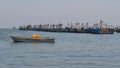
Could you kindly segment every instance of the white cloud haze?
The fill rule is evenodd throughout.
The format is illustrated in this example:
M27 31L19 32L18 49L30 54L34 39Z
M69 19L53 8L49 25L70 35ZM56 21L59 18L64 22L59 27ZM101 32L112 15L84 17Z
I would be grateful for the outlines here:
M12 28L13 26L17 26L31 24L35 24L56 23L56 24L60 22L64 24L71 22L77 22L84 23L88 22L90 23L99 22L99 20L104 20L105 23L110 24L116 25L118 24L120 25L120 6L120 0L0 0L0 27L3 28Z

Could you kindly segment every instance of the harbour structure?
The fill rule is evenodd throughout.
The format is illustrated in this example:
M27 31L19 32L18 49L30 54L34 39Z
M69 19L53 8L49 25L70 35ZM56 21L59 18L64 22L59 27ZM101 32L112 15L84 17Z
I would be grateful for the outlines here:
M101 19L100 23L96 23L90 26L89 23L74 23L74 25L71 21L71 23L67 23L67 25L65 26L62 24L45 24L33 25L33 26L29 24L30 25L25 26L25 25L19 27L19 30L31 30L38 31L53 32L60 32L75 33L86 33L101 34L113 34L114 32L114 27L106 24L104 23L103 22Z

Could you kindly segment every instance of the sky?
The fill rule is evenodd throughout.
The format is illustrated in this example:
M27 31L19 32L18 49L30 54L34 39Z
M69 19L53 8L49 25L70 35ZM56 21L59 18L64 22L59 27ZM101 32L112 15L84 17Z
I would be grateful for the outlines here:
M112 25L120 25L120 0L0 0L0 28L12 28L14 26L19 27L21 25L25 25L30 24L34 25L43 24L56 24L61 23L66 25L68 23L77 23L75 22L84 23L91 23L89 24L97 23L101 20L105 21L103 22Z

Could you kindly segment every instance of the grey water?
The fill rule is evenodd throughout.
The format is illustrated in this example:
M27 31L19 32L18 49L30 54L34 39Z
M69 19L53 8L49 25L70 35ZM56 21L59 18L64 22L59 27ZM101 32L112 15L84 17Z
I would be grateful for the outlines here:
M31 31L22 31L14 29L0 29L0 68L120 68L120 35L119 33L99 35L94 34L76 33L59 33L49 32ZM55 37L55 43L14 43L12 39L9 36L13 35L18 36L30 36L34 34L38 34L44 37L53 36Z

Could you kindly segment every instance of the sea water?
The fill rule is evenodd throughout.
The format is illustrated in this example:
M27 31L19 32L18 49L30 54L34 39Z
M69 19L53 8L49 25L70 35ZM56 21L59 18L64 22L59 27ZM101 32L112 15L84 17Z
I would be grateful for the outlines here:
M0 29L0 68L119 68L120 66L120 35L119 33L109 34L102 34L104 35L99 34L95 34L77 33L61 33L49 32L31 31L22 31L14 29ZM13 41L9 36L30 36L34 34L38 34L43 37L54 36L55 38L55 43L15 43Z

